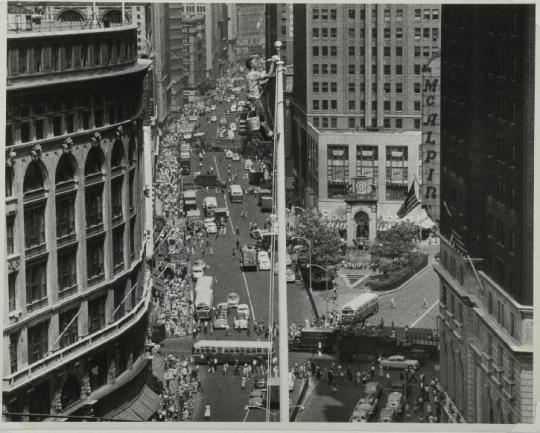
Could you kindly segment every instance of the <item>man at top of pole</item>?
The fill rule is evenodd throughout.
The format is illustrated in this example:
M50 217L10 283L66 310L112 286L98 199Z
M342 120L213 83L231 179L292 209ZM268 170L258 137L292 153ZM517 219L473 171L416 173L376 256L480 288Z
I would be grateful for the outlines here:
M258 70L260 60L259 60L258 56L251 55L246 62L247 73L246 75L248 95L247 96L248 101L257 114L261 119L261 126L264 128L266 137L270 138L273 136L272 125L272 117L266 105L262 103L261 98L263 90L262 86L266 84L270 78L274 77L275 64L278 59L277 55L272 57L269 72L265 73Z

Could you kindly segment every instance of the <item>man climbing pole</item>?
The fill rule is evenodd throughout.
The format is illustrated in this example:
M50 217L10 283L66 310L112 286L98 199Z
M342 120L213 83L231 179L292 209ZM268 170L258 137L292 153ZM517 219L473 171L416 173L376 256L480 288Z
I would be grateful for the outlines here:
M247 73L246 76L248 92L247 98L250 105L261 119L261 125L264 129L264 133L268 139L273 136L272 125L272 118L266 106L261 101L262 90L261 86L267 83L274 75L275 64L277 60L277 56L273 56L271 60L270 70L266 74L257 70L258 62L257 56L250 56L246 62Z

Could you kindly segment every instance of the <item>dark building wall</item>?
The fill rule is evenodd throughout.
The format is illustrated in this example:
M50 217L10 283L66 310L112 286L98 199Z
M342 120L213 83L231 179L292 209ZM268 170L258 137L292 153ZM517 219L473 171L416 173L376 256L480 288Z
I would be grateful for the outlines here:
M484 271L520 303L530 304L532 299L532 197L534 86L534 6L515 5L477 6L473 5L457 6L443 6L442 17L443 34L441 128L441 203L448 206L450 214L444 208L441 214L441 232L449 238L453 234L460 235L470 255L484 259Z
M295 102L305 111L307 111L307 104L306 81L305 77L307 76L306 39L307 35L306 22L306 4L294 4L294 36L293 49L295 54L294 65L294 71L295 69L293 86L295 94Z

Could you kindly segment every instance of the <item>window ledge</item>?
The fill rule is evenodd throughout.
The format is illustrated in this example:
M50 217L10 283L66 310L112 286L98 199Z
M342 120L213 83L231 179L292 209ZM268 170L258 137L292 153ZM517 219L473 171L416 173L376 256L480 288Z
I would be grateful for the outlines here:
M91 287L94 285L95 285L100 282L104 281L105 277L105 276L104 272L100 274L87 279L87 287Z

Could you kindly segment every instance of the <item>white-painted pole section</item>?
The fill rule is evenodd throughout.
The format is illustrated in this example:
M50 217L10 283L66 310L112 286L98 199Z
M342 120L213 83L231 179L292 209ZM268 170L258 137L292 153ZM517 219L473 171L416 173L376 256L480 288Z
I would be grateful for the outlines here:
M281 41L276 41L274 45L276 49L278 58L276 72L276 96L275 125L274 130L277 135L277 156L276 160L277 168L277 205L278 227L278 273L279 323L279 354L280 418L281 423L289 423L289 396L288 373L289 368L288 355L288 328L286 262L286 211L285 166L284 131L284 112L283 79L284 63L280 57Z
M121 7L122 24L125 24L125 2L123 1L122 0Z

